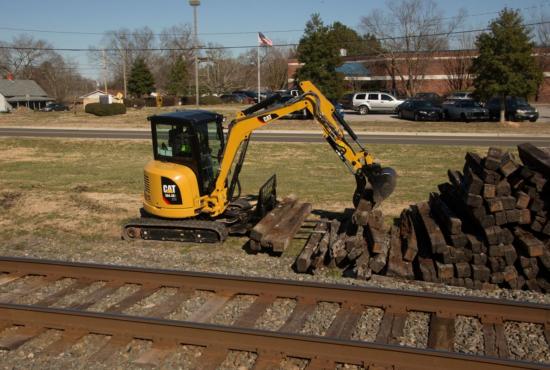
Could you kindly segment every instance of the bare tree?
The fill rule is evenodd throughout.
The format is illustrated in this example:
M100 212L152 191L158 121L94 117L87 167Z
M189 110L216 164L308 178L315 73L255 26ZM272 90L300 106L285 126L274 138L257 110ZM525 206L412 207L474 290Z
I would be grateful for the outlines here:
M192 50L193 44L193 33L190 24L181 24L164 29L161 33L159 38L161 48L166 50L154 55L154 61L151 70L155 78L157 88L166 89L168 84L168 73L171 69L178 59L185 61L188 72L194 70L194 51ZM190 79L187 83L191 83Z
M95 86L95 82L89 79L82 77L78 71L78 67L76 63L67 60L57 53L52 58L44 62L39 66L35 68L34 74L36 82L47 92L49 96L53 98L57 101L66 102L72 102L85 93L90 91Z
M294 50L275 47L266 49L267 54L261 66L261 73L263 77L263 81L262 84L269 89L276 90L286 88L288 81L288 60L294 52Z
M15 37L11 43L4 42L2 45L10 48L0 49L0 70L2 74L12 73L15 78L22 79L32 79L35 66L44 61L52 57L53 53L49 50L43 50L52 47L50 44L43 40L36 40L30 35L22 34Z
M540 70L544 72L550 69L550 25L547 21L550 15L547 12L539 11L532 14L533 23L537 23L532 30L535 37L535 43L539 48L537 58L537 60ZM538 101L541 90L544 83L544 78L539 85L536 93L535 100Z
M103 65L103 54L101 49L105 49L106 53L109 76L112 84L118 88L122 88L126 93L127 87L127 78L129 74L130 67L136 59L140 58L144 59L147 65L152 65L155 60L153 51L151 50L155 44L155 36L152 30L148 27L144 27L139 29L131 30L124 28L118 30L106 32L101 41L99 46L93 46L89 56L91 60L99 65Z
M387 10L376 9L361 19L361 27L368 33L375 36L380 42L381 46L379 53L386 61L387 65L386 70L394 74L392 78L400 80L403 84L407 95L413 95L419 90L425 75L428 64L425 59L427 54L448 48L448 37L463 21L465 14L464 10L460 11L458 15L449 19L443 19L443 12L439 9L438 4L431 0L388 0L387 5Z
M475 40L473 34L462 34L457 43L457 50L452 53L448 58L443 60L443 68L448 77L447 82L448 86L451 91L462 91L470 88L473 84L473 80L470 71L474 54Z
M203 84L208 92L211 94L220 94L239 87L239 73L241 66L237 59L231 57L225 48L213 48L217 45L209 44L209 49L206 50L205 55L205 62L201 70Z

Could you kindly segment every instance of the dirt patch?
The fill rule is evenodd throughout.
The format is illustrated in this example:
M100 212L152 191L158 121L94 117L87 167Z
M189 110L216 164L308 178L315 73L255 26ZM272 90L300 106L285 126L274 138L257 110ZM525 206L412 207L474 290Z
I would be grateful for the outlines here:
M15 206L19 199L21 198L22 194L18 192L6 191L1 193L0 194L0 209L5 210L7 210Z
M35 161L39 161L43 162L48 160L46 157L38 155L38 150L33 148L21 147L17 147L15 148L8 148L0 151L0 157L3 162L16 162Z

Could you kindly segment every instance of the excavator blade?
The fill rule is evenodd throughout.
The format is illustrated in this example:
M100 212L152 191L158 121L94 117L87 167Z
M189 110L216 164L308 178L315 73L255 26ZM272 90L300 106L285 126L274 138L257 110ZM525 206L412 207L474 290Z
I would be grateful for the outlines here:
M355 176L357 184L353 199L354 205L357 211L370 211L376 207L393 193L396 185L396 178L397 176L395 170L389 167L381 167L377 164L372 166L365 166L361 172Z

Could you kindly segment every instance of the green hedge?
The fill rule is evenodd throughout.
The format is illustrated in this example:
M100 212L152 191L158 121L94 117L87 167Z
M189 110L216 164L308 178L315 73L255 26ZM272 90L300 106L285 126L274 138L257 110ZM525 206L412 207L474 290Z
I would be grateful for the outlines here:
M121 114L126 114L126 105L118 103L108 104L94 103L86 104L85 111L87 113L93 114L97 116L109 116Z
M208 96L201 96L200 99L200 104L209 105L213 105L222 104L223 102L219 97L210 95ZM181 97L180 101L182 105L194 105L196 101L196 100L195 96L185 96Z

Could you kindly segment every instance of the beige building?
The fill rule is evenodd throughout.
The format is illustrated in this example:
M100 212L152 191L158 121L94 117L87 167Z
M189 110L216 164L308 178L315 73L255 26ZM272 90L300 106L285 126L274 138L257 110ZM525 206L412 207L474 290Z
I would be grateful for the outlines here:
M98 103L105 98L107 104L118 103L123 103L123 95L120 93L113 95L107 92L100 90L96 90L94 91L79 97L82 102L84 108L87 104L94 103Z

